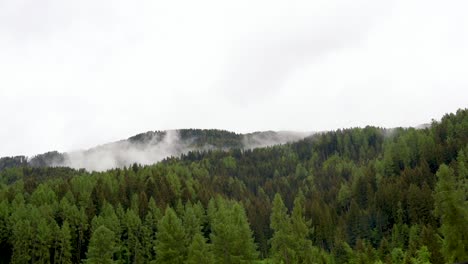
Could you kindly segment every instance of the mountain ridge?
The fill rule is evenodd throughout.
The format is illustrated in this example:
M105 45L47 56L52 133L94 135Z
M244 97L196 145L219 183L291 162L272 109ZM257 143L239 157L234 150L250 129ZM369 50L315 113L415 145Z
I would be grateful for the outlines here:
M313 134L305 132L279 131L260 131L242 134L220 129L178 129L174 130L159 130L143 132L124 139L99 145L88 149L64 152L51 151L29 157L21 155L0 158L0 170L12 167L26 166L37 167L69 167L77 169L83 168L92 171L99 171L126 166L136 163L147 165L155 163L169 157L176 156L192 151L202 151L214 149L226 150L231 149L250 149L288 143L302 139Z

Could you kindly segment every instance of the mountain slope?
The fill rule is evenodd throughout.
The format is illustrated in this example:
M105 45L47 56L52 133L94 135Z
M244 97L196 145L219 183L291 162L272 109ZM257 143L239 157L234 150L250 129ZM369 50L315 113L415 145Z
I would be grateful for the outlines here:
M50 166L62 166L74 168L84 168L88 170L102 171L108 169L128 166L134 163L145 164L145 165L152 164L168 157L179 156L190 151L194 151L219 149L223 150L234 149L248 149L276 145L299 140L311 134L309 133L291 132L278 132L270 131L245 134L239 134L223 130L183 129L179 130L157 131L150 131L133 136L128 139L106 144L86 150L63 153L53 151L37 155L29 159L24 156L0 158L0 170L5 168L17 166L47 167Z
M154 252L155 244L161 243L162 238L177 234L178 240L167 247L168 251L179 248L178 259L187 260L190 254L182 246L193 248L191 237L198 237L197 247L220 263L252 263L258 257L266 262L315 263L458 263L468 260L468 205L468 109L444 116L441 120L424 129L400 128L389 130L374 127L356 128L320 133L293 143L270 147L240 150L235 148L225 150L195 151L148 166L133 166L99 172L89 172L67 168L11 168L0 171L0 263L28 263L25 257L32 256L45 263L64 252L68 263L82 263L92 249L91 242L99 229L103 225L114 234L102 243L116 243L116 253L112 256L113 260L123 263L159 261L163 252ZM60 246L63 240L68 242L67 252ZM139 136L136 141L146 142L146 136ZM170 230L163 225L178 227ZM222 261L236 258L240 261ZM160 224L170 222L176 225Z

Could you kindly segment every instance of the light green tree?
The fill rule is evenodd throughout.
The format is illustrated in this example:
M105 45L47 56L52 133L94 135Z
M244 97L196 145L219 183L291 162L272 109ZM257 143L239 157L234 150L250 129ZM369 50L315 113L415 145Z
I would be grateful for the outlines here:
M257 258L258 254L254 243L252 231L251 231L244 208L236 202L226 201L220 198L218 198L215 203L212 199L209 205L209 215L211 223L211 239L216 261L218 263L234 264L241 263L253 263Z
M310 222L306 221L304 215L304 210L305 198L302 192L299 192L298 196L294 199L294 206L293 210L291 214L291 220L293 240L295 241L295 248L297 255L297 259L298 263L312 263L314 260L312 242L308 238L310 231Z
M434 200L435 198L435 214L440 218L441 224L440 231L442 235L442 252L447 262L453 263L454 262L464 261L468 259L468 210L463 191L458 186L453 169L450 168L446 165L441 165L436 175L438 180L435 189Z
M287 264L296 262L296 253L294 249L294 242L292 234L292 230L291 221L286 208L280 195L277 193L274 198L273 202L272 213L270 219L270 227L274 232L273 236L270 241L271 244L270 253L271 258L274 263L282 263Z
M101 225L94 231L91 237L87 253L86 254L87 257L86 262L88 264L110 264L115 263L114 258L114 252L116 251L115 244L115 234L109 229L105 226Z
M430 258L431 254L426 246L422 246L416 253L416 257L411 259L411 263L414 264L430 264Z
M214 260L214 256L209 244L206 243L206 240L200 232L199 232L194 235L191 243L188 248L188 258L186 264L197 264L201 263L206 264L211 264L215 263Z
M69 264L72 263L71 259L72 255L71 250L72 250L70 229L69 225L67 221L64 221L61 228L60 229L57 238L56 245L56 249L54 257L55 263L65 264Z
M155 248L156 254L156 263L161 264L165 263L180 264L184 263L186 259L186 247L184 241L185 237L185 233L184 228L181 220L177 216L175 212L172 208L168 207L165 212L164 216L161 220L158 225L158 232L156 236L156 244Z

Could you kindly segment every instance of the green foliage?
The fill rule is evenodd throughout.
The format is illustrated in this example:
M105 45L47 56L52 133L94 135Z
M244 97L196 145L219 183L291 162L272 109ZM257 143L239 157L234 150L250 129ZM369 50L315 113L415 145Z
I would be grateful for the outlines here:
M210 237L213 245L213 249L217 263L235 264L242 263L253 263L257 258L256 248L244 209L239 203L221 199L217 199L216 202L212 200L210 201L211 205L208 213L210 218L211 228L211 233Z
M468 184L468 109L446 116L426 129L398 128L390 130L371 127L345 129L317 134L294 143L258 149L228 149L242 147L242 136L230 132L189 130L180 133L183 138L194 138L193 145L211 144L224 150L195 151L148 166L135 165L103 172L42 167L49 159L60 158L60 153L51 153L33 158L37 167L31 167L26 157L0 158L0 263L152 263L448 263L467 260ZM145 142L150 135L143 134L130 140Z
M94 231L91 237L88 250L86 254L87 257L86 262L88 264L108 264L115 263L113 254L116 252L115 241L115 234L109 229L105 226L101 225Z
M215 263L214 260L214 256L209 245L206 242L206 240L201 233L196 233L193 237L193 238L188 248L188 253L187 264L197 264L202 263L207 264L211 264Z
M185 262L187 253L186 250L186 246L184 242L185 236L185 231L181 221L178 217L175 212L172 208L167 208L164 216L161 220L158 225L158 230L155 249L157 258L156 259L156 263L165 263L182 264Z
M54 263L67 264L72 263L71 258L72 260L72 253L71 236L70 229L69 225L67 221L65 221L59 231L56 243L56 247L55 254Z
M422 246L417 252L416 257L411 259L411 263L414 264L430 264L430 258L431 254L426 246Z
M295 263L297 258L297 252L295 252L294 243L295 245L294 237L292 234L292 228L291 221L286 208L280 195L276 194L273 201L272 213L270 219L270 227L274 232L270 242L271 244L270 255L272 259L273 263L283 263L287 264L291 263Z
M441 225L440 229L442 236L442 251L447 262L458 262L468 259L468 233L465 231L468 230L468 209L466 201L466 196L463 191L459 181L456 181L454 170L445 165L442 165L437 172L437 176L438 180L436 185L434 197L435 201L435 214L440 217Z

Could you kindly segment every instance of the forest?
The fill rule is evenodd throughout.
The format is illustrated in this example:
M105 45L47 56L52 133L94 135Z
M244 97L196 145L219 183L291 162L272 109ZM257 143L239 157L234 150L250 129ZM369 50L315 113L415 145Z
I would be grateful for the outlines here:
M246 263L348 263L395 264L460 263L468 260L468 109L460 109L423 128L401 128L387 129L369 126L318 133L299 141L275 146L251 149L239 148L234 136L216 138L216 145L227 147L222 149L192 151L177 157L169 157L153 165L133 165L100 172L64 167L30 166L25 157L3 158L0 163L0 263L172 263L176 264L215 263L237 264Z

